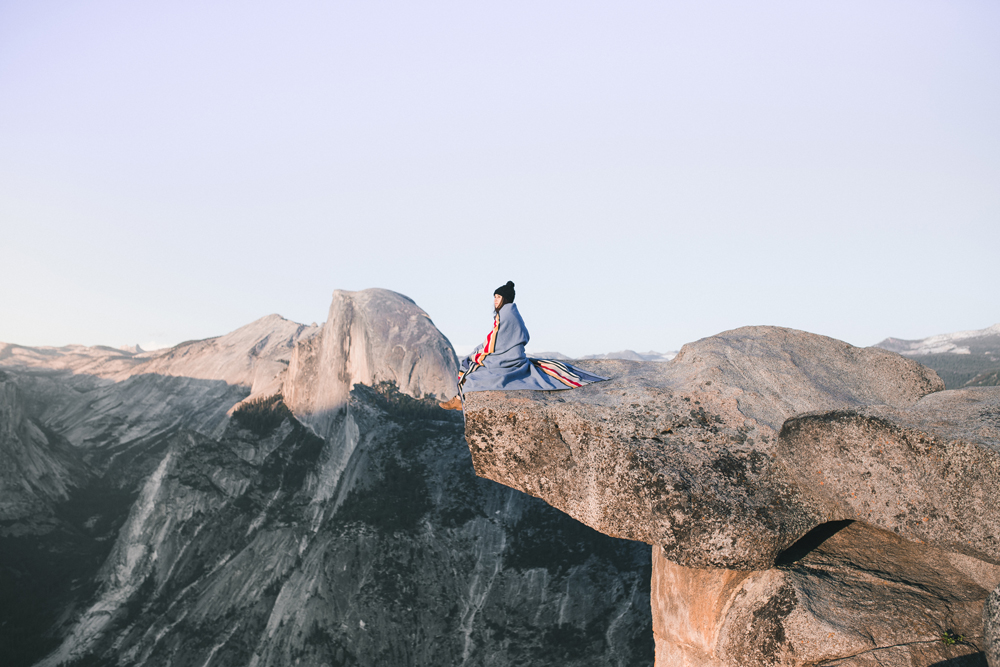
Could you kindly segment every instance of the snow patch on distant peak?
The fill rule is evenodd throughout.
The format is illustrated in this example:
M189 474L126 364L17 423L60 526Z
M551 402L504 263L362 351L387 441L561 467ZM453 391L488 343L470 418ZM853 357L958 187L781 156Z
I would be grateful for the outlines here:
M970 346L960 344L964 341L995 336L1000 336L1000 322L987 328L979 330L970 330L936 335L917 340L908 340L893 338L887 338L874 346L909 356L950 353L955 354L971 354Z

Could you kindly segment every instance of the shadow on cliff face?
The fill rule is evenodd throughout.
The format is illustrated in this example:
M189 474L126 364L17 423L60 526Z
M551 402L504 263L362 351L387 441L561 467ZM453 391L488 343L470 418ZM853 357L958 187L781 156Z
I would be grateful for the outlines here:
M25 593L70 581L75 597L35 595L41 614L20 624L22 656L11 665L31 664L64 640L61 655L74 664L226 664L439 665L634 665L654 662L649 597L650 547L601 535L538 500L475 476L459 416L402 394L385 382L375 387L355 386L348 406L331 416L337 437L324 441L292 417L279 398L244 405L217 439L180 429L92 451L103 474L91 500L73 497L66 520L93 532L88 559L74 557L68 539L53 531L51 552L64 554L65 572L54 558L33 563ZM88 634L87 626L100 617L102 631ZM20 562L30 561L29 551L21 549Z
M110 385L98 378L47 372L4 372L3 380L16 382L23 397L21 419L45 438L34 442L18 438L17 431L0 432L0 455L13 450L30 460L42 457L56 464L43 472L42 481L50 486L65 487L65 493L36 504L30 511L0 522L0 649L6 665L30 665L58 646L61 636L100 588L99 574L136 499L141 482L161 458L177 429L169 424L131 442L121 443L111 434L130 427L119 410L129 400L115 400L107 390ZM106 439L94 438L89 441L90 449L71 445L57 429L80 414L91 414L100 424L94 429L107 431ZM123 391L135 402L160 390L162 398L178 389L178 383L190 388L188 379L157 376L134 378ZM195 394L232 396L234 389L218 382L196 381L202 386ZM58 406L45 399L53 393L69 398ZM51 477L60 468L67 476L53 486ZM19 483L28 489L38 482L26 476ZM94 390L98 396L85 394Z
M776 644L757 658L762 665L768 656L786 650L799 656L811 649L802 642L822 645L825 628L855 627L855 649L846 657L817 664L914 664L985 667L982 625L982 600L996 580L996 567L921 543L906 540L893 533L859 521L835 521L818 526L780 556L773 577L781 583L781 591L753 607L752 618L774 618L771 627L749 627L755 637L745 642L747 651L763 637L771 637ZM790 600L782 614L773 613L784 596ZM850 641L853 637L845 632L839 641ZM825 637L833 643L834 632ZM856 637L870 638L867 644ZM794 609L797 618L789 618Z
M18 433L0 430L0 451L18 447L29 460L43 455L73 476L60 481L67 493L35 505L31 512L0 522L0 649L6 666L31 665L57 647L76 619L99 595L104 585L104 569L144 484L187 428L210 428L225 421L227 407L245 396L248 390L219 381L152 374L139 375L115 384L94 376L49 370L7 369L2 380L15 382L20 391L22 418L46 438L36 443L17 439ZM44 447L44 452L25 451L25 447ZM31 486L37 482L26 477L19 483ZM76 439L75 447L63 435L68 433Z
M96 576L107 556L135 498L135 493L120 490L96 481L83 488L74 490L69 499L55 505L50 516L28 517L28 521L41 521L44 532L31 532L0 537L0 651L3 655L3 663L12 667L30 665L59 645L59 633L65 630L65 624L98 590Z
M775 566L778 567L791 564L801 560L820 546L829 539L854 522L850 520L843 520L824 523L811 530L787 549L779 554L775 561Z

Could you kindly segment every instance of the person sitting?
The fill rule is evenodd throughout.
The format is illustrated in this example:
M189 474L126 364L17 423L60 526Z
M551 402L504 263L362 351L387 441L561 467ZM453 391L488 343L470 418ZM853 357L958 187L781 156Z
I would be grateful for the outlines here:
M529 340L529 334L514 302L515 294L514 283L510 281L494 291L494 324L484 342L460 362L458 382L459 394L447 402L438 404L445 409L463 409L464 393L479 391L541 390L546 391L570 389L606 379L560 361L528 358L525 353L525 346Z

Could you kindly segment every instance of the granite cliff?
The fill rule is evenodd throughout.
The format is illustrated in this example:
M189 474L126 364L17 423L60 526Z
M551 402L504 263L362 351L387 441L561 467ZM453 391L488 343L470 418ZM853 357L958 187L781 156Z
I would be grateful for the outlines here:
M912 360L878 348L857 348L829 338L776 327L746 327L689 344L669 363L590 361L580 365L612 380L565 392L484 392L467 395L466 433L477 474L542 499L601 532L653 544L652 604L658 666L830 665L888 666L982 664L996 642L995 606L983 608L990 591L1000 585L1000 508L994 499L1000 486L1000 388L947 391L935 373Z
M653 645L649 599L650 547L600 534L536 499L474 476L460 416L440 410L433 399L454 391L455 359L449 343L410 299L386 290L334 293L329 318L323 326L305 326L271 315L224 336L153 352L104 348L0 347L0 620L0 648L4 665L497 665L651 665Z

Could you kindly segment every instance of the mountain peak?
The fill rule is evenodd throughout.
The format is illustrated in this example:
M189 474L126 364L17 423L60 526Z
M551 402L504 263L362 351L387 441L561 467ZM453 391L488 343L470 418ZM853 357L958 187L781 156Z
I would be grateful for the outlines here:
M309 424L321 435L325 436L335 415L347 402L350 390L356 382L369 385L384 381L394 381L401 392L415 397L429 394L444 398L454 395L457 361L449 341L435 326L427 314L410 297L385 289L374 288L358 291L334 290L327 320L315 337L300 342L293 352L282 390L285 402L300 419Z

